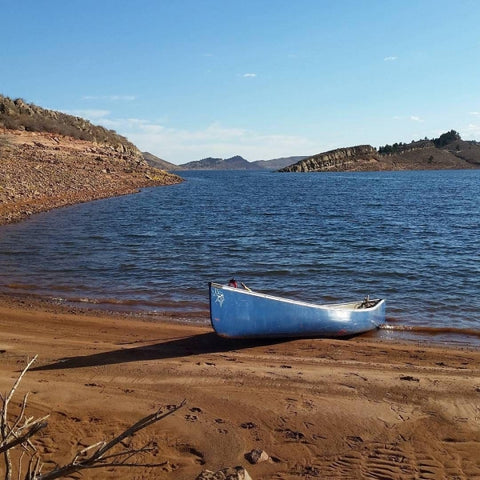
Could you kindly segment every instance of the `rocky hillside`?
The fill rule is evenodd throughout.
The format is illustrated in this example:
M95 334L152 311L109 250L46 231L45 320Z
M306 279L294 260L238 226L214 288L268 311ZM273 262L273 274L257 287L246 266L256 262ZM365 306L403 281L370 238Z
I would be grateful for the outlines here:
M19 100L14 101L0 95L0 224L16 221L35 213L62 206L134 192L143 187L178 183L183 180L179 177L149 166L138 149L124 138L80 118L46 110Z
M354 169L361 164L366 170L368 165L373 170L381 169L378 160L378 154L376 149L368 145L363 145L347 148L336 149L315 155L302 160L290 166L288 166L280 170L282 172L300 172L323 171L342 171Z
M408 144L401 144L387 145L378 149L368 145L364 145L333 150L315 155L302 160L278 171L285 172L345 171L415 170L460 169L480 168L480 143L472 141L463 141L458 133L453 130L442 135L438 139L414 141Z
M136 147L123 136L118 135L115 131L91 124L88 120L56 111L45 109L20 99L13 100L0 94L0 126L10 130L15 130L35 132L46 132L92 142L99 145L105 145L112 148L119 153L141 158L142 154Z
M142 152L143 157L146 162L151 166L157 168L167 171L175 171L182 170L182 167L171 163L156 156L148 152Z

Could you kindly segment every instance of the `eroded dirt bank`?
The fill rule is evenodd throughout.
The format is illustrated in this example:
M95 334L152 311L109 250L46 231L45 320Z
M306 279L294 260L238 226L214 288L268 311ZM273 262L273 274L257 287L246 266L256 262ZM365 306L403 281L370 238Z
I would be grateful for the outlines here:
M180 177L148 166L140 156L108 146L53 134L0 129L0 225L20 220L32 214L63 206L114 196L136 192L139 188L160 185L170 185L183 181Z

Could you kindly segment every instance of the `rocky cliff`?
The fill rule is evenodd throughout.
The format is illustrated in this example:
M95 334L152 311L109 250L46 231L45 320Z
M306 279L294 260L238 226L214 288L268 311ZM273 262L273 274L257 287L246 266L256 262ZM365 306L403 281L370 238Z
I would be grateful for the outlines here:
M280 172L299 172L322 171L348 171L362 169L360 170L370 169L375 170L380 169L378 150L369 145L361 145L357 146L337 149L314 155L294 164L281 169Z

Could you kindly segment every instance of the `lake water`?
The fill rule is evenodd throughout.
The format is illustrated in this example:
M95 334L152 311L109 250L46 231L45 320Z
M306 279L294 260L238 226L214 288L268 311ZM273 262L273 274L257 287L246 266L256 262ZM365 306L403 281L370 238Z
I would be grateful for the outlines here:
M138 194L88 203L37 215L24 222L0 228L0 289L5 292L25 292L49 296L66 301L93 305L97 308L140 310L151 313L176 312L195 321L204 321L208 314L208 281L225 282L233 276L254 289L314 302L354 300L367 296L387 298L388 328L400 330L471 333L478 336L480 331L480 170L467 171L443 171L283 174L269 172L197 171L181 172L185 182L175 186L146 189Z

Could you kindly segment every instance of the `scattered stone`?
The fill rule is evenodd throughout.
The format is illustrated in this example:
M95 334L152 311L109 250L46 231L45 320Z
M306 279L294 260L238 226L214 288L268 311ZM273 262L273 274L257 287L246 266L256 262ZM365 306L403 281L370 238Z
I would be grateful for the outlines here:
M291 440L300 441L304 440L305 439L305 435L301 432L290 430L292 429L286 428L288 429L283 429L277 430L284 433L285 437L286 438Z
M263 462L268 461L270 460L270 456L263 450L258 449L254 449L249 452L245 454L245 458L252 464L262 463Z
M409 381L419 382L420 380L418 378L411 376L404 376L400 377L400 380Z
M246 429L251 429L257 427L255 426L257 425L252 422L245 422L240 425L240 427Z
M196 477L196 480L252 480L251 476L248 473L244 468L240 466L236 466L219 470L215 472L208 470L202 471L200 475Z

